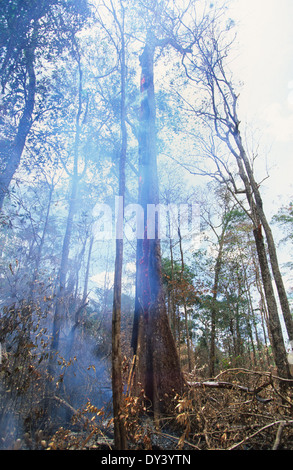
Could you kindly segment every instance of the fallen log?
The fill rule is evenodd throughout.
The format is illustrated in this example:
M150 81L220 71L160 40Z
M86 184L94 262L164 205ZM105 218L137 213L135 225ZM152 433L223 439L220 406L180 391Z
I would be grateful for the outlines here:
M206 381L202 382L187 382L188 385L195 388L207 388L230 389L238 390L255 396L256 399L262 403L266 404L272 401L272 399L266 399L259 396L258 393L271 384L271 382L267 382L260 386L255 389L251 389L248 387L228 382L218 381Z

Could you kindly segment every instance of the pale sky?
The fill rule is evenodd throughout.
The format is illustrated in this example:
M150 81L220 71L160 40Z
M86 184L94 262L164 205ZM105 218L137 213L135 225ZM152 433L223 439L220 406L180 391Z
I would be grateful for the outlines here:
M247 127L255 133L255 151L259 140L258 159L259 174L263 179L266 175L266 167L268 167L270 178L264 181L261 190L266 214L269 221L282 204L286 204L293 193L293 183L292 179L293 169L293 30L292 26L293 14L293 0L230 0L233 6L231 10L231 17L240 23L236 25L239 48L236 59L230 65L236 79L241 80L243 84L240 95L239 117L242 123L242 130ZM104 272L92 279L99 283L104 283ZM278 231L277 227L272 226L273 231ZM286 260L283 253L281 262Z
M292 176L293 166L293 32L292 24L293 16L293 0L233 0L234 7L231 13L232 17L238 19L240 23L237 27L240 50L238 58L232 66L233 70L244 83L240 98L240 119L256 129L256 141L260 135L259 161L264 164L266 154L270 177L264 184L265 203L270 205L272 211L282 203L287 201L289 195L293 194Z

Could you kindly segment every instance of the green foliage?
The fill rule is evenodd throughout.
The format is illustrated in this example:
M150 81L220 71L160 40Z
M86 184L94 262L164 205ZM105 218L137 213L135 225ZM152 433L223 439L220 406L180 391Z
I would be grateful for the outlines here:
M164 258L162 261L162 265L163 281L166 287L169 292L173 292L175 300L178 306L184 303L191 306L197 303L198 295L197 297L197 292L193 284L194 274L189 266L185 265L184 270L179 262L173 261L173 265L169 259Z
M108 359L111 354L113 295L112 280L102 288L96 288L95 273L105 271L105 280L114 270L113 253L115 243L103 244L95 240L87 278L87 259L90 241L94 235L94 218L92 211L97 201L112 204L119 185L119 158L121 150L121 31L111 15L113 5L117 14L125 13L127 74L126 83L127 123L126 195L128 202L136 202L138 190L137 172L138 156L137 133L139 114L139 58L147 27L153 26L157 40L164 39L169 27L172 39L186 45L194 40L192 29L185 29L186 12L172 11L171 2L135 2L128 0L101 3L97 9L84 0L9 0L0 2L0 68L2 89L0 107L0 171L5 170L10 160L12 146L26 102L29 82L28 63L31 58L36 80L33 112L30 118L31 125L17 173L9 186L0 222L0 309L0 341L8 344L7 359L1 370L0 396L9 396L9 411L15 407L16 415L33 420L32 409L46 393L49 348L63 246L67 224L70 192L73 180L75 157L78 153L77 173L78 187L66 271L66 281L62 293L62 307L61 350L58 355L61 372L56 381L56 391L71 402L89 392L97 396L96 382L90 380L99 377L99 369L91 364L86 364L87 375L83 367L88 359ZM162 261L163 283L176 343L181 354L182 365L186 364L187 339L191 344L191 352L203 368L209 360L213 312L215 316L217 367L227 369L231 364L238 365L252 354L249 325L252 315L258 333L260 329L260 318L256 316L253 307L259 298L255 280L254 252L251 244L251 225L244 211L231 203L231 197L225 186L207 185L207 193L212 197L205 207L208 218L200 222L205 234L202 248L196 251L189 245L184 254L185 262L182 266L178 245L173 245L173 262L166 254ZM190 88L181 63L188 57L169 45L157 49L155 68L158 154L170 157L184 165L184 152L191 156L196 174L198 162L198 123L190 119L189 98L199 84L196 78ZM123 289L131 291L131 295L122 292L121 344L127 360L131 355L130 342L134 307L133 290L135 285L134 264L136 246L127 239L124 246L125 264L131 264L131 273L124 278ZM129 397L124 404L131 438L143 440L146 446L150 445L142 429L138 432L137 412L145 411L143 396L138 400ZM186 189L179 167L166 164L176 182L176 187L161 174L161 184L167 186L166 193L177 202L185 197ZM279 211L273 220L288 231L287 242L293 239L293 207L291 203ZM59 441L67 441L68 434L61 432L50 448L58 448ZM74 340L71 357L67 357L67 348L71 335ZM75 378L75 389L70 382L71 373ZM219 266L218 281L215 288L215 274ZM252 296L252 308L247 294Z

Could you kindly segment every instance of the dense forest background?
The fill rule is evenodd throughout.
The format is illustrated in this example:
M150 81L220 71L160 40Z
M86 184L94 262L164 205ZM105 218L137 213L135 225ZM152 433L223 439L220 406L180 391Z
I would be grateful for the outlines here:
M237 23L231 14L233 3L173 0L5 0L0 3L0 252L0 449L45 449L74 448L139 448L232 448L262 437L253 445L278 448L283 435L286 448L292 448L292 346L293 342L291 256L293 212L291 194L282 194L282 203L272 215L263 201L263 188L275 171L266 169L267 148L259 138L262 131L242 121L240 102L244 85L232 73L234 61L238 60ZM154 218L154 237L147 236L147 209L161 204L160 218Z

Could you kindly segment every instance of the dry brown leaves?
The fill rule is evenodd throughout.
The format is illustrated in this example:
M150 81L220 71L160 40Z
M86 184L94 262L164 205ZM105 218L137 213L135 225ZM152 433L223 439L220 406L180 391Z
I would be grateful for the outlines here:
M235 388L200 386L190 387L182 397L178 397L176 422L181 430L180 448L188 448L186 441L202 450L250 450L293 449L293 391L292 383L283 383L280 379L269 374L241 369L233 369L220 374L221 383L235 384Z

